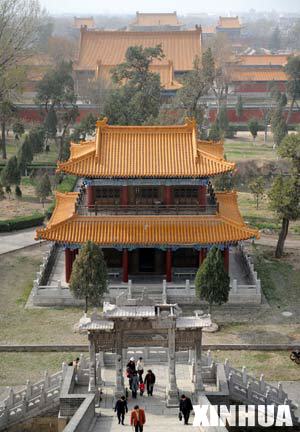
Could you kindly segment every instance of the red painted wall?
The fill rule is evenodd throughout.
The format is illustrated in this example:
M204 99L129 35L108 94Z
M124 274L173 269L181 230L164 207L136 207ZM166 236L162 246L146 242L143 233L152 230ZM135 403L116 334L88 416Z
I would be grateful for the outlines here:
M229 121L233 123L247 123L251 118L255 118L259 120L263 120L264 112L259 108L244 108L242 115L239 119L236 114L235 108L228 108L227 111ZM300 123L300 111L293 111L290 120L290 124ZM217 108L211 108L209 114L210 121L215 121L217 113ZM285 111L285 118L287 115L289 111Z
M260 92L264 93L269 91L269 86L270 82L257 82L247 83L243 82L241 83L236 83L234 84L234 88L236 93L250 93L254 92L260 93ZM285 92L286 90L286 84L283 82L276 82L276 85L279 90Z

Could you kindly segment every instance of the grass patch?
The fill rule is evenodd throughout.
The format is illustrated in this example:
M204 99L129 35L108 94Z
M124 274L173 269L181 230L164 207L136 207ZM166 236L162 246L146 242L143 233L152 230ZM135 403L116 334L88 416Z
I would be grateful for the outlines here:
M250 160L277 160L277 155L276 150L273 149L271 143L266 144L258 143L254 144L248 140L244 142L232 140L226 140L224 146L224 150L226 154L228 160L234 162L241 161L249 159Z
M56 190L63 193L72 191L76 185L77 177L73 175L68 175L64 177L63 181L59 184L57 186Z
M266 352L256 351L228 351L218 352L213 351L212 355L215 360L223 362L227 358L232 366L240 370L244 366L246 366L248 373L258 377L263 374L266 381L287 381L300 380L299 367L289 359L289 352L287 351Z

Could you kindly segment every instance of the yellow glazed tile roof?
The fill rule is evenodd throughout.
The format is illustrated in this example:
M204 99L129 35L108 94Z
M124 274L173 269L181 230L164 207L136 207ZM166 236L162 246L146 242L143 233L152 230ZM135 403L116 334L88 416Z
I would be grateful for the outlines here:
M285 66L288 60L288 55L243 55L237 57L237 61L239 65L252 66Z
M151 216L147 215L135 216L122 215L118 216L80 216L75 213L75 206L76 194L73 195L73 215L70 211L70 194L65 195L66 204L61 194L54 213L54 217L45 228L37 230L36 239L42 239L64 243L80 244L90 240L102 246L123 245L123 246L140 245L150 246L177 245L218 244L231 243L259 236L259 232L245 225L238 209L237 202L237 196L235 192L228 193L218 193L217 198L219 202L219 211L216 215L174 216L170 217L169 215Z
M167 25L174 26L180 25L180 23L177 17L177 13L176 12L168 13L144 13L136 12L136 18L134 22L132 23L133 25L142 26L160 26Z
M174 71L185 71L192 70L195 56L201 56L201 28L190 31L160 31L148 32L126 31L108 31L90 30L82 29L78 61L74 66L74 70L96 70L98 63L115 66L124 62L127 49L131 46L153 47L157 45L161 44L167 61L172 61L174 66Z
M219 17L219 21L217 27L219 28L226 29L241 28L241 24L240 24L238 16L234 17Z
M242 67L229 70L229 74L232 82L236 82L241 81L241 82L250 81L287 81L287 76L283 69L278 68L245 68Z
M97 123L98 127L95 141L71 145L71 154L69 160L58 164L58 171L74 174L80 176L99 178L111 177L122 178L150 178L207 177L234 170L235 165L223 159L223 144L204 141L197 141L196 134L196 126L194 121L190 120L184 125L170 126L109 126L106 119Z
M80 29L80 28L85 26L90 29L95 28L95 22L93 17L74 17L74 26L76 29Z

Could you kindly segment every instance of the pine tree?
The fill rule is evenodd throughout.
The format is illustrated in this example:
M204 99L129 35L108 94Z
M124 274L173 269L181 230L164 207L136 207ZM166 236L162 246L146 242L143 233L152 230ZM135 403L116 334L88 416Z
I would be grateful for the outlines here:
M209 131L209 135L208 136L209 140L214 141L220 141L220 140L222 137L221 132L219 127L218 122L214 122L211 127Z
M212 306L214 304L220 305L227 302L228 300L230 288L230 278L224 267L224 262L221 251L215 246L210 249L210 250L206 258L197 272L195 282L196 293L199 298L205 300L209 303L209 312L211 312Z
M22 175L25 175L26 171L27 164L31 163L33 159L33 155L32 146L28 134L25 138L23 143L18 153L18 164L20 171Z
M239 95L237 101L235 109L237 118L240 119L242 117L243 111L243 102L242 97L243 96Z
M40 178L36 185L36 193L43 205L43 209L44 207L44 203L47 197L52 193L51 184L49 177L47 173L45 173L41 179Z
M85 299L85 312L87 312L89 302L95 306L100 305L103 296L107 289L107 269L102 250L94 243L89 240L81 249L73 265L73 268L69 285L70 289L75 297L79 299Z
M8 161L1 174L1 181L4 186L19 185L21 180L21 176L18 164L17 157L13 155Z
M250 119L248 123L248 127L251 134L253 138L253 142L254 142L257 136L259 128L259 124L257 120L258 119Z
M255 199L256 203L256 208L258 211L259 205L259 201L263 198L265 190L265 185L264 178L262 177L258 177L248 185L251 192Z

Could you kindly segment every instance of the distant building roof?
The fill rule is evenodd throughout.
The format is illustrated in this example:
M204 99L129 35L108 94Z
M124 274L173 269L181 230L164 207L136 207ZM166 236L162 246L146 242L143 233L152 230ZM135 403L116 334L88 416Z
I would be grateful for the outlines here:
M234 17L221 17L220 15L219 20L217 26L218 29L240 29L241 27L241 25L239 21L239 17L238 16Z
M216 32L216 27L213 25L209 26L202 26L202 34L215 34Z
M233 68L229 70L230 77L232 82L239 82L260 81L264 82L277 81L287 81L287 76L283 69L277 68L279 69L271 68L244 68L241 67L237 68Z
M238 65L245 66L285 66L288 60L289 55L242 55L237 58Z
M78 61L75 66L75 70L92 70L96 71L97 64L116 66L124 61L126 52L129 47L134 46L152 47L161 44L166 60L173 61L174 71L185 71L192 70L195 56L201 55L201 28L190 31L157 31L153 32L119 31L95 31L82 28L79 55Z
M141 26L145 27L149 26L181 26L181 24L179 20L178 19L176 11L175 11L171 13L144 13L136 12L136 18L131 25L137 26Z
M93 17L74 17L74 28L80 29L82 27L88 27L86 28L91 29L95 28L95 22Z

